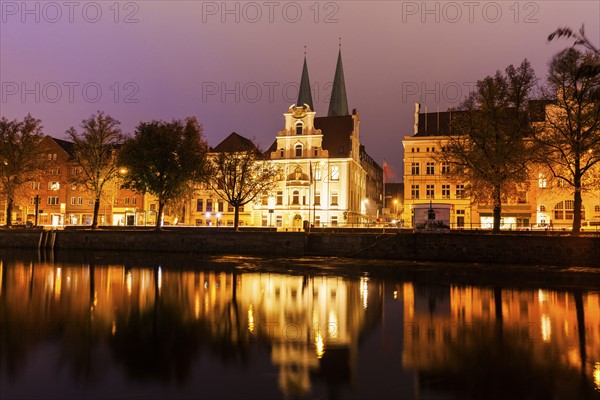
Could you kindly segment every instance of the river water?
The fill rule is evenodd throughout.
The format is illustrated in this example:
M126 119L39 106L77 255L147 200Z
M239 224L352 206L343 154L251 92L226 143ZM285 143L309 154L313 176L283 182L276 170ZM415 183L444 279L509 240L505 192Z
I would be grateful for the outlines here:
M0 254L0 398L195 399L376 399L383 398L418 399L575 399L600 398L600 295L598 271L582 269L551 269L511 266L453 265L326 258L279 260L242 257L197 258L171 255L78 254L52 255L6 252Z

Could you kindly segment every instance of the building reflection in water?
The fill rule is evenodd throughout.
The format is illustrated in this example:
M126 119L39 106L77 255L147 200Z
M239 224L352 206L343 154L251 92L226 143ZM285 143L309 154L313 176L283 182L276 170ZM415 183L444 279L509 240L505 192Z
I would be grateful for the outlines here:
M382 293L379 288L366 278L351 280L339 277L207 271L187 271L162 268L130 268L120 265L96 266L87 264L73 265L28 262L1 266L0 299L2 324L22 329L29 334L25 341L32 347L36 341L73 330L72 334L82 336L78 329L87 329L87 335L92 338L108 335L118 338L147 315L165 315L170 306L176 306L179 324L197 329L197 343L212 337L212 344L226 342L236 351L241 351L251 342L269 343L272 364L278 368L278 386L286 396L304 396L312 390L311 379L350 381L357 360L358 340L362 334L380 322ZM22 353L15 355L15 363L26 354L26 346L21 346ZM128 351L139 344L124 345ZM71 341L72 335L64 338Z
M179 380L183 378L204 345L227 362L248 357L250 343L268 344L270 362L277 371L277 386L288 397L302 397L313 393L316 382L355 384L360 363L375 357L360 348L378 329L385 340L371 348L385 353L396 340L400 345L398 354L388 351L388 358L397 358L390 364L370 364L369 368L384 379L395 380L400 369L414 373L420 392L447 390L459 380L452 374L461 373L468 379L476 374L466 360L475 364L475 368L488 373L486 361L500 377L508 373L501 368L514 369L514 373L523 373L522 360L557 382L561 380L550 373L555 368L579 372L600 392L600 297L597 291L557 291L542 289L521 289L381 281L367 276L352 278L236 271L179 270L160 266L153 268L134 268L117 265L68 264L35 262L0 262L0 365L5 374L17 376L29 353L45 341L61 338L66 349L63 358L71 360L73 368L91 376L102 367L96 347L109 346L115 359L135 378L144 376L144 368L163 375L171 362ZM138 364L125 358L144 355ZM562 390L551 381L549 390ZM153 356L160 365L151 366Z
M450 285L438 286L404 283L401 287L404 310L404 341L403 366L427 374L431 372L439 378L440 371L457 370L465 366L465 360L472 356L469 352L481 351L480 346L513 346L532 365L545 366L537 373L542 373L552 363L554 367L584 374L584 382L591 381L600 392L600 296L598 292L535 290L495 288ZM501 364L503 355L494 354L496 358L488 361L493 364ZM519 373L518 367L512 359L514 371L510 373ZM486 365L478 364L469 367L485 369ZM561 389L549 387L549 391ZM509 386L509 382L500 383Z

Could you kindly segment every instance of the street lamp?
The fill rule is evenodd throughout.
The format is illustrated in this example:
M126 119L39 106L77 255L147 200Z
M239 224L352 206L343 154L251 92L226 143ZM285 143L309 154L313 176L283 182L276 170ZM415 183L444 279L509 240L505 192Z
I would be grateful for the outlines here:
M217 221L217 227L220 226L220 219L222 215L219 211L216 215Z

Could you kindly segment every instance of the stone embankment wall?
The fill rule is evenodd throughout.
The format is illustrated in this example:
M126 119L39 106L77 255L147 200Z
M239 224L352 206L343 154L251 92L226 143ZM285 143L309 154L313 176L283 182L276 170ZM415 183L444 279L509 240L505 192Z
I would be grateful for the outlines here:
M314 233L307 235L302 232L264 232L254 231L233 233L229 230L206 229L167 231L100 230L96 231L84 230L46 231L36 230L0 230L0 248L40 248L60 250L88 250L174 252L212 255L223 254L257 255L271 257L331 256L359 258L429 261L528 264L574 266L600 266L600 237L582 237L507 234L495 235L484 233L388 233L384 234L366 233Z
M494 235L487 233L415 233L411 234L350 235L338 234L325 234L313 237L307 243L307 252L316 255L331 255L381 259L394 259L424 261L468 262L491 263L528 264L574 266L600 266L600 237L586 237L506 234Z
M302 233L233 232L216 230L202 230L190 231L181 229L177 231L127 230L120 231L112 230L75 230L43 231L39 230L27 231L22 230L6 231L0 231L0 248L38 248L62 250L139 251L192 253L201 254L235 254L258 255L273 257L300 256L304 255L306 235Z

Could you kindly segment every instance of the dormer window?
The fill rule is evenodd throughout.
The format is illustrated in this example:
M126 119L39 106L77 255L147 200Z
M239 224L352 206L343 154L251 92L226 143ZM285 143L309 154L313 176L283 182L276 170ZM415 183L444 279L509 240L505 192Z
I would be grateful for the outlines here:
M295 147L295 156L298 157L302 157L302 145L300 144L296 144Z
M301 125L300 123L296 125L296 135L302 135L303 128L302 123Z

